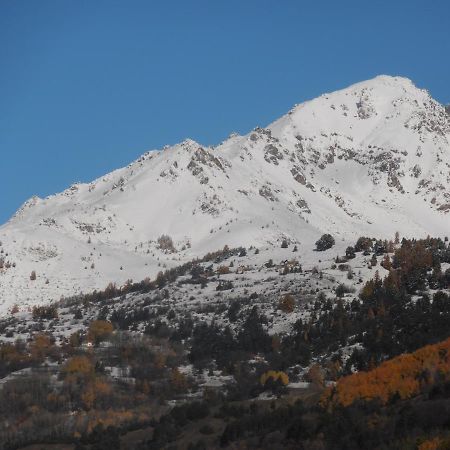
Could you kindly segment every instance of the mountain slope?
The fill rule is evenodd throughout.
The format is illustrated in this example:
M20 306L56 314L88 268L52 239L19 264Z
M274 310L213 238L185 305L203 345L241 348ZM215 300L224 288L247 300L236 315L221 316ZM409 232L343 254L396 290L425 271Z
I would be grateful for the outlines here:
M155 275L158 270L227 245L264 247L279 246L283 237L298 244L304 260L318 260L313 251L313 243L322 233L329 232L335 236L340 250L360 235L386 238L398 231L405 236L444 236L450 228L450 117L444 107L405 78L381 76L294 107L289 113L265 128L257 128L245 136L234 135L217 147L204 147L192 140L158 151L148 152L127 167L115 171L88 184L75 184L62 193L43 199L31 198L0 231L4 260L0 274L0 311L5 311L14 303L30 304L103 287L111 280L122 284L127 278L140 279ZM159 248L158 237L164 234L171 236L176 250ZM30 273L36 270L36 280L30 280Z

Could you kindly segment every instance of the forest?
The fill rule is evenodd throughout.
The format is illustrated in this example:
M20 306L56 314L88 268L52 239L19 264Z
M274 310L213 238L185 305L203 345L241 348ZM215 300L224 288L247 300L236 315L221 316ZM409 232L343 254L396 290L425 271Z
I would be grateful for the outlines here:
M33 444L43 444L43 448L92 449L132 449L281 448L320 449L399 448L428 450L450 448L450 386L450 296L450 251L448 242L440 239L407 240L391 243L362 237L335 262L343 265L360 253L374 254L373 275L349 301L346 287L337 286L333 300L317 291L315 300L306 305L309 319L297 319L289 333L281 335L270 333L266 313L253 303L258 296L250 291L247 298L236 298L224 312L228 322L198 322L160 307L156 315L149 307L151 298L131 311L115 301L131 293L149 293L163 298L168 295L166 287L172 283L188 283L201 286L208 284L213 276L212 262L224 273L228 256L242 254L246 249L224 249L174 269L161 272L154 281L130 282L120 288L110 284L103 292L97 292L32 309L33 324L27 340L10 339L0 343L0 449L24 449ZM72 318L84 325L66 337L57 336L42 325L61 322L68 307ZM267 299L285 314L291 314L296 304L295 295ZM201 386L199 374L219 374L231 380L219 388ZM290 380L299 377L309 386L305 389L292 389ZM0 332L9 335L13 318L0 322ZM384 270L381 278L377 260Z

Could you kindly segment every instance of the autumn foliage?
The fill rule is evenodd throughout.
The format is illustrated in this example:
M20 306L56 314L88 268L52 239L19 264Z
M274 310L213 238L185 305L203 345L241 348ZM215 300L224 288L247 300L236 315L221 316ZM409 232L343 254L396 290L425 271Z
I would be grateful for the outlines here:
M94 371L94 367L91 361L88 357L83 355L79 356L76 356L68 360L63 369L63 373L67 376L74 375L79 375L84 376L93 375Z
M108 338L112 333L114 329L112 324L110 322L102 320L96 320L91 323L89 327L88 334L88 340L93 343L97 345L102 341Z
M415 396L433 385L437 380L446 382L450 381L450 338L440 343L424 347L413 353L401 355L391 360L385 362L378 367L368 372L360 372L340 379L334 388L328 390L324 395L323 400L335 405L348 406L358 400L370 401L376 399L385 404L394 398L407 399Z
M295 301L294 297L290 294L285 294L279 301L279 309L286 313L291 313L294 311L295 307Z
M222 265L217 268L217 273L220 274L228 274L230 273L230 269L229 266L223 265Z
M261 375L260 379L260 383L263 387L264 386L270 381L275 382L279 381L282 385L286 386L289 382L289 378L288 376L285 372L279 371L270 370Z

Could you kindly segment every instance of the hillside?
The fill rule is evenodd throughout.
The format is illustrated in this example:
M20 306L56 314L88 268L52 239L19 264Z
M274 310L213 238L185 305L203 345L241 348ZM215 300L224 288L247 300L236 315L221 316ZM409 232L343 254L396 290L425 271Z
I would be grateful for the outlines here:
M105 287L109 282L123 283L155 276L159 270L176 265L224 246L252 246L263 249L279 247L283 239L298 246L302 264L312 267L325 257L314 252L314 243L322 233L331 233L337 241L337 252L342 252L357 236L366 235L385 239L398 231L405 237L445 236L450 227L450 117L443 106L405 78L381 76L301 104L265 128L256 128L245 136L234 135L216 147L206 147L191 140L161 150L148 152L125 168L117 170L88 184L75 184L63 192L44 199L33 197L1 228L0 313L4 313L17 302L23 307Z
M118 288L111 285L106 290L23 311L16 310L0 321L0 449L66 448L71 450L128 449L198 449L215 448L328 449L371 448L435 450L449 448L449 401L450 245L441 239L405 240L400 243L360 239L332 266L305 271L294 258L287 260L285 254L295 255L291 248L280 248L273 252L279 259L252 266L244 264L249 256L260 257L256 249L224 249L164 272L156 278Z
M30 449L32 443L58 448L65 442L68 449L114 449L209 448L244 446L251 448L400 448L442 448L418 446L420 442L435 441L444 445L448 436L448 356L450 309L450 245L442 239L383 241L361 238L332 264L304 270L291 247L268 250L275 259L255 264L256 260L268 254L253 248L226 248L161 273L154 279L115 287L24 311L17 308L0 320L0 449Z

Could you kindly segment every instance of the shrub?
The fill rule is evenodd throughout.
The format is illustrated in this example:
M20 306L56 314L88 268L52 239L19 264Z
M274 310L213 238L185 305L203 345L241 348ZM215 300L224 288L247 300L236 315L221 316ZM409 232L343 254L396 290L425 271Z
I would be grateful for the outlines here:
M275 382L279 381L282 385L287 386L285 385L289 384L289 378L288 376L285 372L279 371L270 370L261 375L260 379L260 383L263 387L264 386L270 381Z
M93 343L98 344L102 341L106 339L112 334L113 330L113 326L110 322L102 320L96 320L91 323L89 327L88 335L88 339Z
M346 257L349 259L353 259L356 255L355 256L355 251L354 247L350 246L348 246L346 250Z
M87 356L82 355L78 356L75 356L68 360L63 367L61 371L62 376L67 379L69 376L69 381L73 381L77 378L86 378L94 376L95 368L91 360Z
M372 247L373 241L371 238L365 237L359 237L357 241L355 246L354 249L356 252L365 251L369 251Z
M318 387L323 387L325 383L323 370L320 365L316 364L313 364L309 369L305 376L306 380Z
M335 243L335 240L332 235L328 234L323 234L318 241L315 242L317 252L318 251L324 251L333 247Z
M159 248L160 249L167 253L172 253L176 252L173 241L171 237L163 234L157 239L157 243Z
M230 272L230 268L228 266L222 265L217 268L217 273L220 274L229 274Z
M228 280L226 281L220 281L217 287L216 286L216 291L221 291L233 289L234 286L232 282Z
M344 284L339 284L335 291L337 296L339 297L343 297L345 293L350 293L354 292L354 289L351 287L347 286Z
M295 305L295 301L294 297L290 294L286 294L280 299L279 304L279 309L286 313L291 313L294 311Z
M46 306L37 306L33 307L32 311L32 315L33 319L41 319L50 320L58 318L58 314L57 307L56 305L50 305Z

